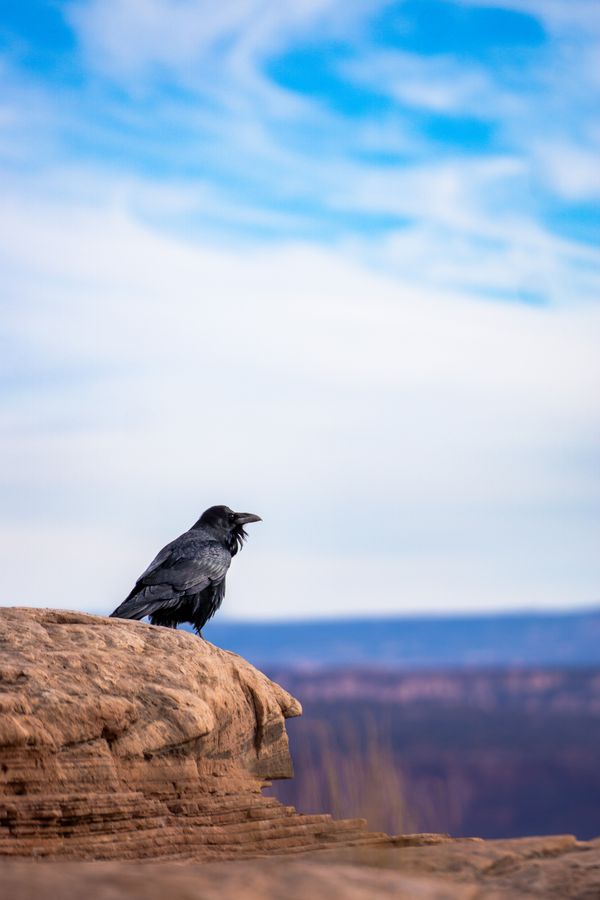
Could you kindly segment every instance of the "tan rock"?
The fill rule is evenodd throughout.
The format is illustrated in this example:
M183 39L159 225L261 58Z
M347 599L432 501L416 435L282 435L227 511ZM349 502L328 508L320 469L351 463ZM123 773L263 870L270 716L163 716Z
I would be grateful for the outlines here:
M12 900L37 900L41 897L51 897L55 900L164 900L272 900L395 900L482 900L483 896L477 887L453 884L345 865L324 866L314 862L256 860L230 863L186 864L163 863L157 864L66 862L44 863L0 862L0 878L6 897ZM504 895L491 900L520 900Z
M417 843L414 835L411 854L402 847L386 847L324 851L292 857L278 856L271 859L196 863L48 862L0 861L0 880L5 896L15 900L37 900L41 896L52 896L54 900L124 900L163 900L284 900L388 900L532 900L596 900L600 895L600 842L581 843L563 838L538 838L509 841L451 841Z
M588 842L578 841L572 834L489 841L474 839L453 839L431 840L426 834L393 838L386 844L323 851L318 857L323 863L353 865L372 869L393 871L404 876L427 879L433 882L476 886L480 892L475 896L504 898L537 897L545 900L600 900L600 839Z
M363 820L335 822L328 816L302 816L259 792L268 780L293 774L284 719L301 714L299 702L244 660L188 633L127 621L52 610L1 609L0 620L0 854L109 859L241 855L382 839L367 832Z

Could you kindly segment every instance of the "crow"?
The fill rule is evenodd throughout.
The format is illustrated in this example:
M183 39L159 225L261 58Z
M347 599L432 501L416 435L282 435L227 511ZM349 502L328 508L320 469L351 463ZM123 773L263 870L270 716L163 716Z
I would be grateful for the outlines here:
M191 623L197 634L202 637L201 631L206 622L215 614L224 599L226 575L232 558L242 547L247 535L243 526L248 523L261 521L259 516L248 513L236 513L226 506L219 505L208 508L190 529L165 546L138 579L133 589L122 603L111 613L111 617L139 620L148 615L152 624L172 628L183 622Z

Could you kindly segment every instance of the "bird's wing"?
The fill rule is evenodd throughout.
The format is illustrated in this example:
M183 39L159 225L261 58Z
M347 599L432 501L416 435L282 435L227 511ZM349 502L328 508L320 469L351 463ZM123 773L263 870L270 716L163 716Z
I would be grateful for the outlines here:
M136 582L139 586L168 585L178 592L192 590L199 591L208 585L224 578L231 562L231 554L219 542L184 535L163 549Z
M140 576L137 580L136 584L144 581L143 580L165 564L168 565L168 561L173 558L175 545L179 539L170 543L163 548Z
M186 534L177 539L161 551L140 577L130 593L111 615L114 617L139 619L151 614L158 609L164 609L177 606L181 601L182 594L189 592L196 594L213 583L223 581L231 561L231 554L218 542L197 537L191 537Z

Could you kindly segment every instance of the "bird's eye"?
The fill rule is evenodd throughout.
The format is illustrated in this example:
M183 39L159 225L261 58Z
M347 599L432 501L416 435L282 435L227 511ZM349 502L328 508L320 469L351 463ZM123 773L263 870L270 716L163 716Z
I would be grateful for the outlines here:
M230 513L228 517L230 523L236 522L235 521L235 515L234 513Z

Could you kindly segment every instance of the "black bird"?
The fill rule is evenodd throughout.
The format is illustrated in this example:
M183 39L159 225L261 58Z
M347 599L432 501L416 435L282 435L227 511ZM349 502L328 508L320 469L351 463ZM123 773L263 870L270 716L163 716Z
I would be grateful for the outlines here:
M151 624L174 628L182 622L190 622L199 636L205 623L216 613L224 598L226 575L232 558L242 547L247 535L243 526L248 523L261 521L259 516L248 513L236 513L226 506L213 506L205 511L192 527L162 549L137 581L132 591L110 616L114 617L139 620L149 615Z

